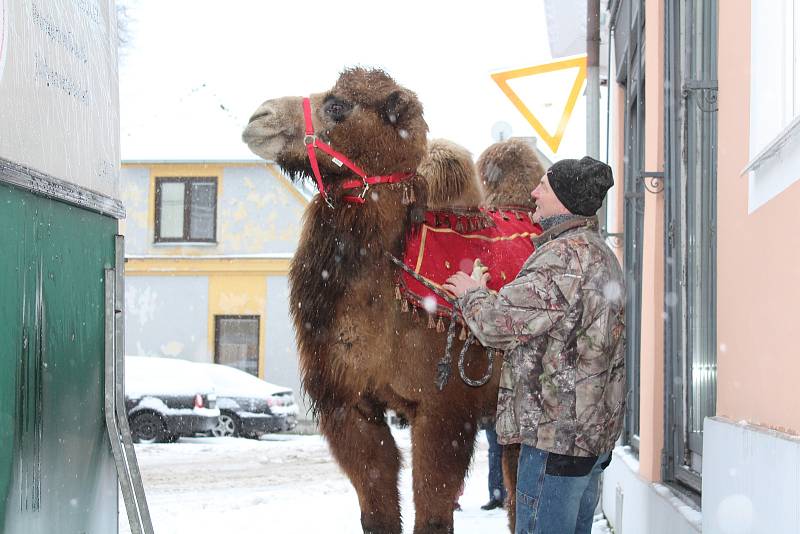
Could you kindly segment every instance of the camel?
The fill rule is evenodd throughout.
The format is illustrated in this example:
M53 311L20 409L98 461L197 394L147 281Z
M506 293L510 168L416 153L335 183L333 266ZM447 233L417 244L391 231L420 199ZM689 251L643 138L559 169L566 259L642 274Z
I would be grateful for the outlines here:
M546 170L533 148L524 139L512 138L494 144L487 148L480 156L477 162L477 168L482 184L485 188L486 194L486 204L490 206L520 206L535 210L535 203L531 196L531 192L538 184Z
M330 450L358 493L363 533L398 534L403 530L397 481L402 459L385 419L386 410L395 410L411 425L415 534L453 533L453 505L470 463L479 417L495 415L500 365L495 365L487 385L473 388L453 377L440 392L436 386L437 363L445 351L446 336L400 309L395 298L398 269L387 260L386 252L400 258L408 230L421 220L429 206L477 206L485 201L470 153L447 142L428 142L422 105L414 93L399 85L382 70L345 69L332 89L307 97L286 97L266 101L254 112L242 137L256 155L275 162L294 180L315 179L319 190L306 209L300 243L290 266L290 308L296 333L303 386ZM488 367L487 351L474 344L465 355L466 374L480 378Z

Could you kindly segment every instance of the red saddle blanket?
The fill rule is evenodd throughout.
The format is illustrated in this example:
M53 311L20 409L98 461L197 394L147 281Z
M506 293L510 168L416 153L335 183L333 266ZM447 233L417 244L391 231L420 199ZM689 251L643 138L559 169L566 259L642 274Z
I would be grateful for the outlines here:
M496 291L515 278L524 263L534 250L531 238L542 233L541 227L533 222L529 211L519 208L499 208L450 211L427 211L424 222L415 226L407 238L403 262L423 279L443 291L442 285L448 277L460 270L471 275L474 260L478 258L488 267L490 276L488 287ZM452 306L408 273L402 272L399 282L399 287L403 297L415 307L425 309L430 315L449 316Z

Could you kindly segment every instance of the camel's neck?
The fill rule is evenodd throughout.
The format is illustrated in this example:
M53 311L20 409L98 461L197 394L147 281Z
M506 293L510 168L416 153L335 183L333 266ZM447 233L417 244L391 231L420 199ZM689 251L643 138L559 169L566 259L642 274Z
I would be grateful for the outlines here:
M409 223L408 207L401 202L399 188L380 187L374 189L377 199L370 198L365 204L337 204L334 209L319 203L316 207L317 217L322 225L327 225L327 230L341 243L348 243L354 248L353 253L367 261L372 257L384 256L384 252L400 253L396 248L401 244ZM327 231L322 227L318 227L317 231Z
M357 284L367 281L379 286L394 284L394 271L384 253L401 254L403 239L410 220L409 209L401 203L401 192L393 190L380 190L377 200L371 199L363 205L336 206L332 210L317 196L306 215L301 243L293 260L290 273L292 310L301 343L321 346L327 342L339 303Z

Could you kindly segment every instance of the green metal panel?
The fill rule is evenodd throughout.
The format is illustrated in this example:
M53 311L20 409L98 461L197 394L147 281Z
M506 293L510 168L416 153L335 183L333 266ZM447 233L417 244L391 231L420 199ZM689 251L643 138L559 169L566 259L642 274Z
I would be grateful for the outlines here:
M104 304L103 269L114 265L114 238L117 231L117 220L40 196L0 183L0 531L7 534L71 533L104 534L117 532L117 477L104 419Z

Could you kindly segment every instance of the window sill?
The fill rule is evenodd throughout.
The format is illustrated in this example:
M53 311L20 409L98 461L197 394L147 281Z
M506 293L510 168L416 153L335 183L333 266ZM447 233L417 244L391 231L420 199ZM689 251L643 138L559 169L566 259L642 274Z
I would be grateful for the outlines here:
M767 161L780 153L782 148L790 141L794 139L800 132L800 116L796 116L789 125L785 128L756 155L748 163L742 171L740 175L744 175L748 173L756 170Z
M199 247L204 248L211 247L215 247L219 245L219 242L203 242L183 241L179 241L169 242L162 241L158 242L153 242L151 246L156 247Z

